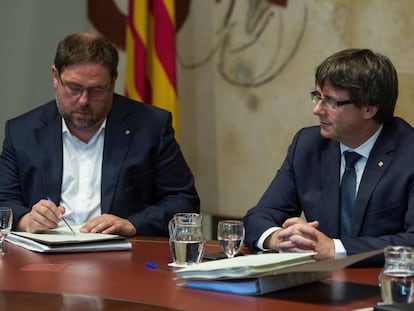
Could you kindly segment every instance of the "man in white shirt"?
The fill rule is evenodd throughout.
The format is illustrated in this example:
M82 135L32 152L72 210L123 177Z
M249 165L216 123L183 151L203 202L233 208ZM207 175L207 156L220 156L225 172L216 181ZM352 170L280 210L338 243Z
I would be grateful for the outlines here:
M81 231L110 233L128 236L139 235L168 236L168 222L176 212L199 212L199 198L195 188L193 176L174 137L171 114L167 111L114 94L114 87L117 76L118 52L108 40L95 34L81 33L67 36L58 45L52 72L55 99L6 123L5 138L0 159L0 205L12 207L14 215L13 229L32 232L42 232L58 226L64 216L69 223L82 225Z

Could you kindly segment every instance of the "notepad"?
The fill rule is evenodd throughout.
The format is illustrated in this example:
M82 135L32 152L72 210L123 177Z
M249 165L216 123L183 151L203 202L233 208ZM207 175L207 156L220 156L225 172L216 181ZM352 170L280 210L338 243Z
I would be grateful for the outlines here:
M81 233L79 230L81 226L72 226L76 234L74 234L65 226L61 226L56 229L52 229L43 233L34 233L13 231L6 237L6 241L33 251L40 252L88 252L99 251L122 250L127 250L132 248L131 243L124 237L118 235L98 233Z
M315 261L313 257L316 253L311 252L309 253L269 253L252 255L248 255L225 259L205 262L197 265L193 265L176 271L176 275L180 278L207 279L234 278L240 278L249 277L266 274L277 270Z
M13 231L12 234L22 237L48 245L57 245L78 243L89 242L95 242L109 240L124 239L124 237L118 235L98 233L84 233L80 232L81 225L77 226L72 226L72 227L76 234L75 235L71 232L67 226L61 226L56 229L52 229L43 233L31 233L27 232Z

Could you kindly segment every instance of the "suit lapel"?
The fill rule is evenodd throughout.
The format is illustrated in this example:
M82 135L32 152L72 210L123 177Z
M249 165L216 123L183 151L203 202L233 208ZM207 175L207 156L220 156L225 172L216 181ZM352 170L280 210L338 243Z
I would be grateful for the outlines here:
M363 222L365 212L368 206L369 200L378 182L391 164L393 158L391 152L394 148L394 141L388 128L384 126L382 132L378 138L371 152L365 167L358 191L356 202L356 206L354 220L355 235L358 236Z
M133 127L129 125L129 123L124 120L127 114L122 116L118 112L116 108L116 103L114 102L113 110L108 117L105 132L105 139L103 157L102 175L101 196L101 207L102 213L108 213L111 206L119 179L119 172L121 171L121 167L128 151L133 135Z
M322 151L322 164L321 162L324 202L323 207L325 211L323 217L326 217L326 221L330 236L335 237L339 237L339 185L340 163L340 156L339 143L330 140L328 147Z
M43 189L44 193L39 194L44 197L48 196L52 198L55 203L59 203L60 201L61 186L63 170L62 132L61 119L57 113L57 109L48 111L46 112L44 121L46 125L36 130L35 134L37 145L36 154L32 156L38 157L38 162L41 168L40 172L44 185ZM54 110L53 116L47 114Z

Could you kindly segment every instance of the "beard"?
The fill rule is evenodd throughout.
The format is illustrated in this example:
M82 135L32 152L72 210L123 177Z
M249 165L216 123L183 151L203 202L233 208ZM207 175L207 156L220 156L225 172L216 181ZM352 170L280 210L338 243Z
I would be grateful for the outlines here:
M102 110L100 114L94 113L92 109L88 106L73 108L70 109L66 107L62 107L57 100L57 107L60 114L65 121L68 127L75 130L91 130L99 128L103 121L106 117L110 109L106 110Z
M87 118L79 118L75 116L76 111L75 113L62 114L62 116L70 128L79 129L90 129L98 127L103 120L103 119L99 118L95 118L92 114L89 114Z

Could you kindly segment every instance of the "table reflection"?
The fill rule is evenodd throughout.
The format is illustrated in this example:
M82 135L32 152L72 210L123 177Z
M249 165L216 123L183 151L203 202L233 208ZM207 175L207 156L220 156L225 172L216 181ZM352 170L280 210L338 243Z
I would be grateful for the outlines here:
M81 310L88 311L110 311L121 310L126 311L130 310L151 311L178 311L178 309L174 309L167 307L160 306L128 301L108 299L99 297L77 295L40 293L8 291L0 291L0 310L27 311L25 310L38 311L54 311L58 310L67 311L77 311Z

